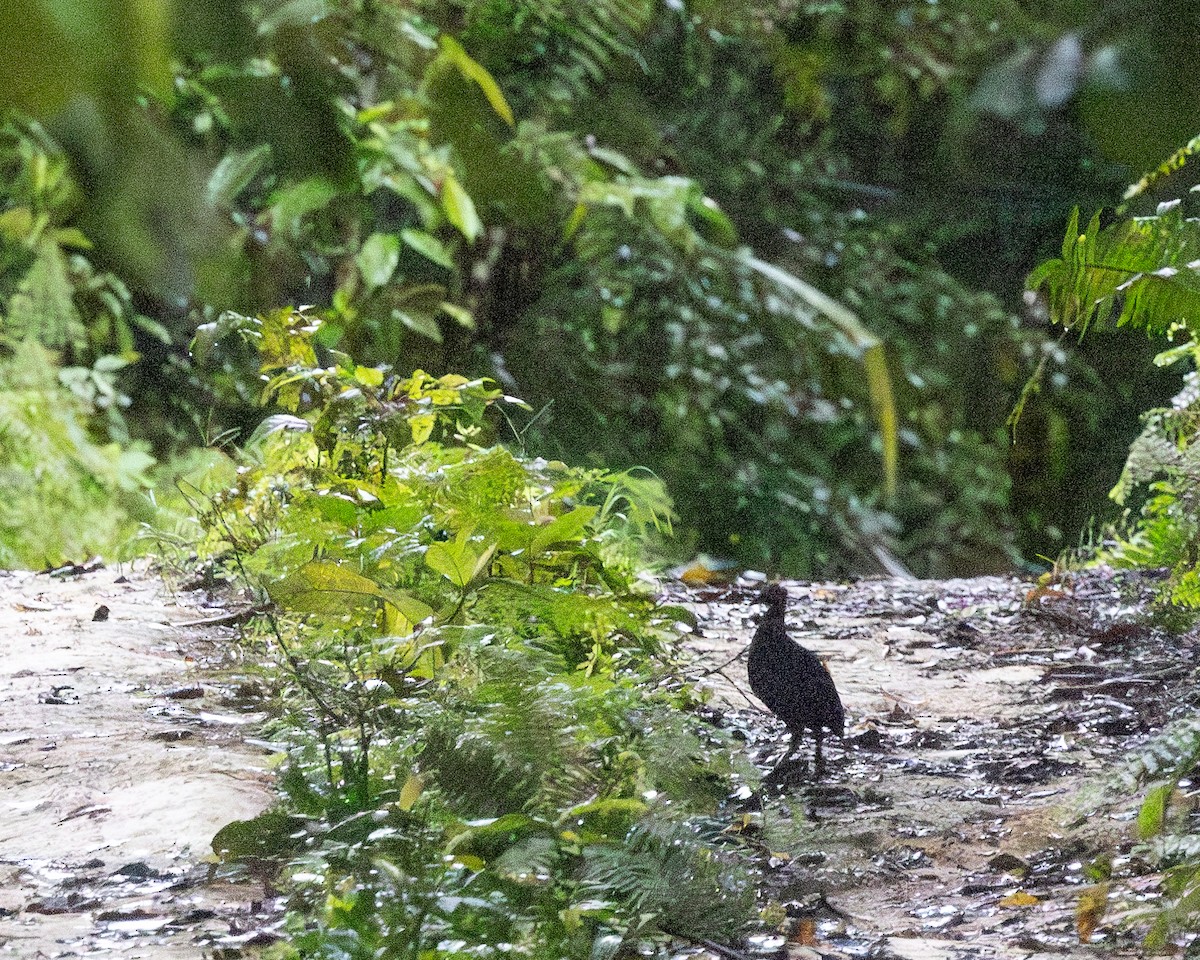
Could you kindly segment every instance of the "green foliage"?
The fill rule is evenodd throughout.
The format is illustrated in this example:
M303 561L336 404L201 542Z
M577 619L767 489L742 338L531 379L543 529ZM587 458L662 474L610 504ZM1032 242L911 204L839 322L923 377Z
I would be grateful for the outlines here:
M234 485L212 495L199 519L204 556L224 556L273 605L258 636L283 667L281 703L291 759L282 779L290 809L221 832L213 846L260 875L291 877L295 950L309 957L420 954L451 940L485 953L507 942L535 957L584 957L625 944L659 952L669 935L724 935L747 921L753 891L731 859L694 831L727 795L733 766L716 734L679 708L691 702L665 675L671 619L636 588L633 540L669 520L662 493L644 480L525 458L489 443L489 408L514 404L487 381L367 367L325 347L323 323L311 313L288 308L254 318L228 313L203 332L200 345L215 352L230 338L251 343L260 358L264 397L285 411L267 418L247 449Z
M1182 341L1154 359L1159 367L1185 360L1195 366L1200 325L1200 289L1195 278L1196 255L1200 247L1194 220L1184 216L1184 200L1162 202L1154 215L1121 219L1103 228L1099 213L1080 231L1077 211L1069 220L1061 257L1045 262L1029 276L1030 288L1045 290L1053 318L1067 327L1085 331L1092 325L1108 323L1144 329L1150 334ZM1164 599L1184 609L1200 609L1200 560L1193 545L1200 526L1200 473L1193 444L1200 398L1195 372L1187 372L1183 389L1172 399L1170 406L1151 409L1142 417L1143 430L1130 447L1124 469L1110 496L1122 506L1135 506L1134 496L1144 493L1138 518L1102 555L1123 566L1170 568L1172 574L1163 589ZM1161 170L1130 190L1131 196L1146 190L1159 178ZM1186 149L1163 166L1173 171L1181 168L1188 155Z
M1006 464L991 448L1023 366L1038 361L1037 334L1017 334L1008 315L949 276L993 283L1035 226L1057 215L1009 196L1010 181L1059 182L1083 149L1061 119L1048 143L1011 148L1011 129L978 113L971 89L990 59L1038 30L1018 5L691 4L685 13L640 0L563 4L477 0L419 4L308 3L261 6L179 0L172 6L176 72L171 90L140 72L145 110L132 109L124 82L106 92L98 109L82 100L42 118L71 164L78 225L174 344L156 343L134 314L114 321L148 363L125 374L140 430L161 442L249 427L257 384L245 350L216 348L202 371L190 368L180 346L229 307L249 316L283 303L313 303L325 343L364 363L491 376L536 404L537 423L516 425L529 445L581 462L651 465L675 492L689 540L711 551L799 572L909 566L924 572L1005 563L1013 554ZM974 372L1000 386L985 393L957 369L967 327ZM72 332L99 343L111 334L85 310ZM68 85L86 93L94 51L82 51ZM149 64L164 38L155 21L137 62ZM1003 264L977 263L969 251L1003 249ZM116 21L95 9L98 38ZM945 494L969 475L971 496Z
M1126 788L1145 788L1137 819L1138 838L1142 841L1138 853L1163 870L1163 898L1151 907L1137 912L1132 919L1148 925L1144 945L1147 950L1162 950L1172 932L1194 930L1200 918L1200 838L1195 833L1193 820L1180 803L1180 789L1193 778L1200 760L1200 719L1193 717L1173 724L1164 732L1140 747L1123 772L1122 785Z
M31 340L22 343L0 361L0 483L5 492L0 508L0 567L44 568L97 555L112 556L136 530L136 520L144 517L148 509L141 494L149 485L147 473L154 461L142 447L121 445L96 436L93 430L97 399L113 397L112 369L57 368L54 356Z
M651 464L675 492L685 524L709 551L795 571L896 567L892 554L922 573L1000 567L1012 562L1016 526L1029 544L1045 541L1048 515L1076 520L1076 500L1060 496L1061 475L1087 477L1097 469L1084 436L1098 411L1070 409L1067 386L1092 374L1018 321L1001 302L970 289L1022 268L1031 231L1055 229L1071 197L1032 198L1022 183L1061 181L1085 147L1058 119L1054 136L1025 152L1027 133L977 113L966 102L984 64L1032 26L1018 6L934 5L689 5L686 17L664 14L642 29L634 56L607 57L608 77L567 102L552 96L554 66L511 44L463 41L506 89L538 91L528 107L549 130L587 131L588 171L555 149L548 156L583 183L583 196L603 195L642 211L631 224L590 206L564 258L509 236L492 276L500 294L475 310L491 355L502 357L519 393L545 412L540 434L570 458ZM869 417L868 383L846 358L862 350L811 301L779 305L776 290L709 255L732 239L847 307L887 348L895 434L886 414ZM1012 494L1000 431L1015 395L1030 369L1049 353L1053 369L1037 409L1047 431L1027 427L1012 465L1018 483ZM672 221L654 197L688 182L729 218L721 228L686 206ZM764 385L782 384L794 403L787 412L762 399ZM888 436L898 437L894 498L880 481L880 466L891 483ZM545 381L538 375L562 343L564 374ZM477 2L463 20L493 15L505 5ZM1098 177L1081 174L1071 184L1075 193L1095 191ZM687 242L679 227L690 223L710 247ZM796 313L798 324L771 315L773 305ZM756 327L764 333L761 349L745 348Z
M1069 328L1079 327L1082 332L1093 319L1114 319L1118 326L1128 324L1158 335L1168 334L1176 324L1195 330L1200 323L1200 282L1194 264L1200 251L1200 232L1194 219L1184 218L1180 199L1160 204L1156 215L1122 220L1104 229L1097 213L1080 233L1077 210L1070 219L1060 258L1047 261L1031 274L1027 283L1032 290L1045 288L1051 311L1058 322Z
M1098 213L1081 232L1077 210L1069 221L1060 257L1043 264L1029 276L1030 288L1044 290L1054 319L1082 333L1095 325L1129 326L1182 342L1154 358L1162 367L1185 359L1194 366L1199 358L1200 308L1195 279L1197 239L1194 220L1183 215L1184 200L1161 202L1152 216L1122 218L1104 227ZM1100 550L1098 558L1125 566L1169 569L1161 598L1193 619L1200 606L1200 499L1200 463L1194 443L1200 399L1200 378L1192 369L1184 374L1184 386L1167 407L1150 409L1142 418L1143 430L1130 447L1125 467L1110 496L1121 505L1136 506L1135 495L1145 495L1135 518ZM1163 869L1163 899L1134 917L1150 925L1143 946L1152 953L1164 949L1173 931L1194 929L1200 917L1200 848L1189 817L1181 816L1175 799L1180 789L1190 783L1200 762L1200 720L1194 717L1173 724L1163 734L1140 747L1126 772L1125 787L1145 790L1136 821L1143 854ZM1127 192L1129 198L1143 193L1183 166L1195 147L1189 145Z
M10 341L31 338L79 363L91 363L105 353L116 353L128 361L136 358L134 347L135 330L162 338L163 329L134 310L129 290L116 275L98 270L86 255L93 245L79 229L69 224L81 200L64 155L38 124L9 122L0 126L0 329Z

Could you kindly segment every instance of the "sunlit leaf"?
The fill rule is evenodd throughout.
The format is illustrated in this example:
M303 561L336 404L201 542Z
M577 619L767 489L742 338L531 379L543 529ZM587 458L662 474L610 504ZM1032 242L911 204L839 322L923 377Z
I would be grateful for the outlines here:
M412 228L403 229L400 235L404 243L434 263L447 269L454 269L455 265L453 258L441 240L429 233Z
M433 608L416 598L405 592L390 588L380 588L380 595L409 623L409 633L413 627L435 614Z
M326 561L312 561L295 573L267 588L272 600L282 606L299 611L324 612L339 608L360 607L366 604L377 605L380 597L380 588L375 582L341 565Z
M469 56L459 43L452 37L447 34L440 37L440 44L443 52L466 78L477 83L494 110L510 127L515 123L512 111L495 80L485 68Z
M451 224L457 228L469 242L474 242L483 230L483 225L479 218L473 201L452 173L448 172L446 178L443 182L441 194L443 208Z
M554 544L571 541L577 542L581 539L588 525L597 513L597 507L580 506L556 518L550 523L539 527L530 545L531 553L538 554Z
M395 235L377 232L371 234L363 244L354 260L368 290L374 290L386 284L391 278L399 262L400 240Z
M413 444L421 444L427 441L430 437L436 424L437 418L435 414L420 414L410 418L409 423Z
M497 548L494 543L485 548L464 540L433 543L426 552L425 559L427 566L444 576L457 586L461 588L468 586L482 571Z
M410 773L401 790L397 803L399 810L410 811L414 806L424 790L424 780L418 773Z
M1147 793L1139 810L1137 821L1138 835L1144 839L1154 836L1162 831L1165 820L1166 812L1169 800L1174 790L1174 784L1168 783L1152 787Z

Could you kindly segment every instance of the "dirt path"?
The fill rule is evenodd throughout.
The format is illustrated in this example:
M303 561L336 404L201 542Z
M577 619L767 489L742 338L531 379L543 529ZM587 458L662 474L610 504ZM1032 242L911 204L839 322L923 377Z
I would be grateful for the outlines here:
M1068 592L1044 592L1029 599L1030 584L1000 577L940 582L882 580L846 585L790 584L792 635L826 659L845 700L849 725L844 749L829 748L829 772L819 784L801 770L766 795L761 816L766 848L791 854L766 866L765 887L778 901L802 904L821 893L844 917L824 911L815 950L825 955L947 960L951 958L1094 956L1099 943L1110 956L1138 955L1136 938L1111 921L1158 880L1130 854L1131 801L1090 816L1086 788L1094 789L1170 717L1194 708L1193 657L1186 641L1168 640L1138 620L1143 604L1107 574L1088 574ZM749 641L758 583L744 581L732 588L677 592L700 616L703 630L689 644L710 667L724 662ZM743 659L707 678L721 721L746 738L757 765L768 770L785 742L780 724L750 705ZM1114 853L1108 915L1087 946L1080 944L1075 915L1091 858Z
M788 957L863 956L912 960L1096 955L1137 956L1136 939L1112 921L1158 881L1130 852L1131 801L1091 816L1080 788L1115 768L1171 717L1195 708L1193 649L1139 624L1145 593L1099 573L1079 579L1071 591L1028 597L1030 585L1002 577L943 582L867 581L850 585L790 584L792 635L828 659L851 721L844 747L830 746L828 775L818 783L802 770L748 801L748 829L780 856L764 857L764 891L801 912L822 894L837 912L819 908L815 946L786 945ZM229 628L179 626L215 614L192 595L171 600L156 580L101 570L68 578L0 573L0 957L124 957L157 960L240 955L243 946L272 940L271 917L257 911L261 889L209 878L209 840L224 823L254 815L270 803L268 748L243 736L259 718L225 670L236 653ZM688 642L713 667L743 649L751 633L757 582L727 588L669 591L696 610L705 628ZM714 691L714 718L744 738L755 762L767 769L783 747L778 725L748 701L744 666L739 660L704 680ZM1091 858L1114 853L1109 913L1089 946L1079 943L1075 912ZM754 947L777 956L783 938L767 939Z
M180 626L224 611L203 608L197 596L184 595L174 602L156 579L102 569L70 577L0 572L0 914L0 957L197 958L206 948L231 950L251 939L269 940L268 920L254 911L262 890L209 879L210 839L228 821L254 816L271 802L268 750L242 741L260 717L210 670L227 662L229 630Z

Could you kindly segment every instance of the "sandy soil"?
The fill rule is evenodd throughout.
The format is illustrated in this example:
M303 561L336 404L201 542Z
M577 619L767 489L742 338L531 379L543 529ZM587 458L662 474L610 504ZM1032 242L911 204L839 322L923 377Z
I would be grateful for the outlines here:
M228 658L230 629L186 625L228 611L203 607L198 596L169 597L161 582L147 575L103 569L71 576L0 572L0 957L55 957L192 958L254 939L270 941L270 918L260 912L261 887L228 884L208 863L212 835L227 822L255 816L272 802L268 749L242 740L261 717L229 697L213 667Z

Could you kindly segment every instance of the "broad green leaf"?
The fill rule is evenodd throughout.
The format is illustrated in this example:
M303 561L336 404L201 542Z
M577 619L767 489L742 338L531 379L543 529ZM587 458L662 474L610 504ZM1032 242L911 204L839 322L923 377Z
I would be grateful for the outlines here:
M384 380L385 372L383 369L377 367L363 366L355 366L353 375L354 380L358 383L371 388L377 388L381 386Z
M401 239L411 248L434 263L447 269L453 270L455 266L453 258L441 240L427 232L411 228L407 228L401 231Z
M262 144L254 148L230 152L218 163L209 178L206 189L206 199L211 206L220 209L228 209L233 206L237 198L263 168L270 158L271 148L269 144Z
M551 523L538 528L530 546L531 553L537 555L553 544L565 542L577 542L581 539L586 528L597 512L597 508L592 506L580 506L554 519Z
M490 560L496 548L495 543L483 549L468 541L459 540L455 541L434 543L426 551L425 559L427 566L444 576L459 588L464 588L474 581Z
M376 232L371 234L363 244L354 259L368 290L374 290L385 285L391 278L399 262L400 240L395 235Z
M442 51L467 79L474 81L479 86L495 112L511 127L515 123L512 111L495 80L485 68L469 56L460 44L453 38L448 35L442 35L440 42Z
M390 529L398 531L407 531L421 522L425 515L425 509L420 504L402 504L396 506L370 511L360 520L363 533L368 534L384 529Z
M410 625L406 632L410 632L419 623L434 615L433 608L421 601L402 591L386 588L381 588L380 593L389 605L395 608L399 613Z
M473 201L452 173L448 171L442 185L441 195L443 208L451 224L457 228L469 242L474 243L484 228L479 218Z
M565 815L585 837L590 834L619 840L625 836L633 825L648 812L649 806L641 800L630 798L608 798L576 806Z
M303 818L278 811L268 811L250 820L233 820L214 835L211 845L214 853L223 859L260 858L288 858L303 842L295 836L302 831L306 822Z
M1160 833L1163 829L1169 799L1175 788L1173 782L1152 787L1148 792L1140 808L1137 819L1138 836L1143 839L1148 839Z
M420 414L410 418L409 424L414 444L422 444L429 439L436 423L436 416L432 414Z
M320 612L358 607L368 604L377 605L381 594L379 586L373 581L338 564L326 561L313 561L267 589L272 600L287 608L297 611Z

